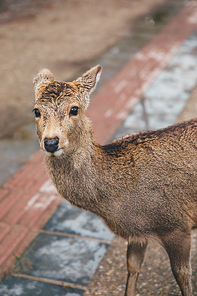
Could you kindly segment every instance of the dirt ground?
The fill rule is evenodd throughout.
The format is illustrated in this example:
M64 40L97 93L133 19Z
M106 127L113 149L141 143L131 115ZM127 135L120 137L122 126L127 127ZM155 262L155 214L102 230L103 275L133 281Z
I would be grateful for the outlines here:
M142 15L146 16L153 9L158 5L163 4L166 0L98 0L86 0L82 1L78 0L55 0L30 1L20 0L16 1L10 0L4 0L0 9L0 85L1 92L0 101L0 138L4 135L11 129L30 117L31 110L33 106L34 97L32 81L33 77L39 69L45 67L50 69L59 80L68 80L77 76L81 68L85 68L86 61L92 61L92 67L94 59L107 50L121 38L130 33L137 17Z

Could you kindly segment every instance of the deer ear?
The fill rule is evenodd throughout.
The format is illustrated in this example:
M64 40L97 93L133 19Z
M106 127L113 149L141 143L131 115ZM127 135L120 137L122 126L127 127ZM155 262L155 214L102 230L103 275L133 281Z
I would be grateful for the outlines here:
M40 89L47 84L54 81L54 77L52 73L47 69L41 69L35 76L33 80L33 81L35 92L36 97L37 97Z
M80 85L81 86L83 95L82 94L83 104L85 109L88 107L90 99L89 97L96 87L97 83L99 80L101 75L102 67L99 65L96 66L92 68L76 80Z
M75 81L80 82L80 85L81 83L83 89L90 94L93 92L96 87L97 83L99 80L101 75L102 67L99 65L97 65L89 70Z

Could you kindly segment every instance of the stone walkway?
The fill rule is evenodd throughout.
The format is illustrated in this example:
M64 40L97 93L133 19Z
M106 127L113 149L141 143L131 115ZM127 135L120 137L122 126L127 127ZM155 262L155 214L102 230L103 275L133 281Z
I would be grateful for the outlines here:
M0 284L0 295L64 295L69 296L106 294L111 295L122 295L125 281L117 291L103 290L104 282L99 286L92 277L96 271L99 273L101 260L107 260L105 254L109 246L113 247L113 235L105 226L100 219L92 214L72 207L66 201L62 202L48 178L42 162L42 155L39 151L10 179L3 186L0 190L0 270L2 280ZM135 132L139 130L159 128L174 123L186 103L197 81L197 1L190 1L180 13L148 44L135 55L110 82L97 92L90 105L87 114L92 120L97 139L101 143L105 143L111 139L129 132ZM164 295L167 284L159 287L152 285L152 295ZM146 284L140 286L141 291L140 295L151 295L147 290ZM193 277L194 289L194 295L197 295L196 277L195 272ZM157 247L161 267L164 254ZM153 268L154 261L149 267Z

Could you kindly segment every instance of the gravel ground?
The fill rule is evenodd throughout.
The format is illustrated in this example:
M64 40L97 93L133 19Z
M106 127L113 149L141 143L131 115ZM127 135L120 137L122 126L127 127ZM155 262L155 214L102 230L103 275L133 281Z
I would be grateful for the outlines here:
M127 276L126 259L126 242L122 239L118 237L115 237L97 271L83 296L112 295L110 296L120 295L124 295L125 285ZM147 250L144 262L138 281L138 286L139 296L156 295L169 295L179 296L181 293L172 274L169 261L168 256L164 249L156 242L150 241ZM197 232L193 232L192 253L192 265L193 273L192 280L194 292L194 295L197 295L197 264L196 260L197 254Z

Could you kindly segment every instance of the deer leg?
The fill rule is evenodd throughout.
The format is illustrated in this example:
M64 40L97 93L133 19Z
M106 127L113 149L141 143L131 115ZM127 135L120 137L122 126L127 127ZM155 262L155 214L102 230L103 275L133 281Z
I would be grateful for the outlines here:
M135 296L136 294L136 289L138 276L143 262L146 250L147 244L147 240L143 240L143 242L132 241L129 240L128 244L127 253L127 264L128 274L126 287L125 296Z
M169 238L169 236L164 240L163 241L164 246L169 256L171 265L172 271L177 282L180 288L182 295L183 296L192 296L191 273L190 253L191 245L191 236L187 234L183 233L178 233L180 234L172 234Z

